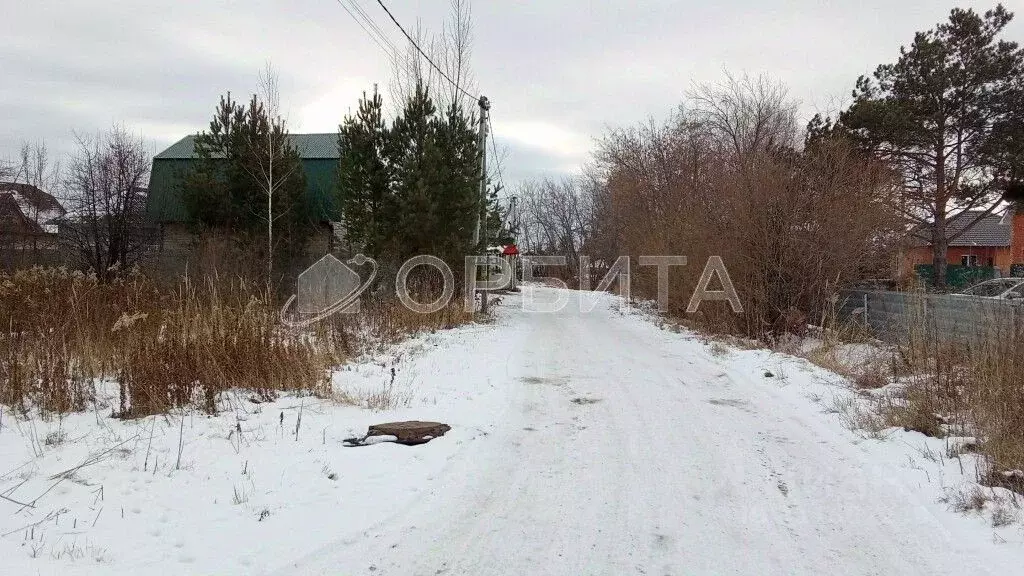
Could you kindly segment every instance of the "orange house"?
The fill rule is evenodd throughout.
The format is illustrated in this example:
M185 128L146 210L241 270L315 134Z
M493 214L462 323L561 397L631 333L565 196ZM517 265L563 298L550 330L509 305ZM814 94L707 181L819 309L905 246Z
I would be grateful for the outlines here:
M1010 276L1015 264L1024 264L1024 212L1018 213L1011 207L1000 213L985 216L966 232L961 232L966 225L976 220L982 211L968 211L949 221L947 225L947 237L956 236L949 243L947 251L947 263L952 265L996 267L1002 277ZM914 235L903 253L899 269L902 276L912 274L916 265L931 264L933 259L931 243ZM926 236L930 233L923 229L922 234Z

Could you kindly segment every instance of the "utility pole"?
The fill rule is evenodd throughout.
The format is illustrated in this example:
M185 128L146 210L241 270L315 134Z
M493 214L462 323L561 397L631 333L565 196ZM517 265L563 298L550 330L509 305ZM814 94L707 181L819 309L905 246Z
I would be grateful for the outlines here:
M477 215L473 237L473 243L474 249L479 245L481 224L481 216L486 196L486 148L487 126L486 119L490 104L488 100L485 96L481 96L478 102L480 109L480 121L478 135L478 142L481 158L480 181L480 192L477 207Z
M477 215L473 238L474 249L480 245L481 227L483 232L485 263L485 270L489 273L489 255L487 251L487 235L486 231L487 225L486 220L483 216L486 210L487 173L486 168L487 156L486 152L487 134L487 127L490 103L486 96L481 95L478 101L480 112L479 139L479 148L481 157L479 202L477 206ZM482 301L481 310L484 314L488 313L488 302L487 291L481 291ZM480 221L484 218L482 228Z
M516 208L517 196L511 196L510 201L510 210L509 219L510 227L514 232L516 241L518 241L518 218ZM515 293L517 289L516 286L517 262L518 254L510 256L511 263L512 275L510 283L510 291Z

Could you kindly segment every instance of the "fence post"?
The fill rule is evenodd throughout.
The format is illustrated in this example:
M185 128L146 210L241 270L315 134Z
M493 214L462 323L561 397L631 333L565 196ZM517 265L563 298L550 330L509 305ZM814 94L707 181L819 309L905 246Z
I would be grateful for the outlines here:
M923 302L922 306L923 314L923 325L925 326L926 338L936 337L937 339L939 332L939 327L936 322L934 315L929 312L929 297L927 293L922 296Z
M868 293L864 292L862 295L863 301L863 310L864 326L866 329L870 329L870 325L868 315Z

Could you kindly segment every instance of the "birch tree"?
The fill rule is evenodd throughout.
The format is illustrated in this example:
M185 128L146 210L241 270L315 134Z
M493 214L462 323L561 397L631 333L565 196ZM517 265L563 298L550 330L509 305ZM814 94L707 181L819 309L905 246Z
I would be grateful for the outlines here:
M254 94L246 106L231 99L230 93L220 101L208 131L198 134L195 139L196 161L184 184L184 201L190 219L208 229L226 231L241 248L256 247L254 256L262 263L267 281L273 281L276 262L299 255L316 224L316 216L311 211L301 157L288 132L286 121L280 111L276 76L269 66L261 77L260 95Z
M251 177L258 184L264 200L266 233L266 269L268 282L273 278L275 244L274 231L275 222L285 214L275 213L275 199L282 187L302 167L300 162L274 162L288 154L291 146L285 120L281 114L280 103L279 78L269 61L260 75L259 86L259 98L264 112L263 117L255 122L266 123L255 134L251 131L247 133L252 162L247 164ZM255 103L249 110L256 108Z

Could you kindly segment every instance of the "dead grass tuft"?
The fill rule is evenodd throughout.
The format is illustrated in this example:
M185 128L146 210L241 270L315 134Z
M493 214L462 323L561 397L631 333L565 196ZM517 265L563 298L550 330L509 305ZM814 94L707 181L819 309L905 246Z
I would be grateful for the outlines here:
M992 500L992 496L980 486L975 485L965 489L948 490L945 500L954 511L962 513L973 512L983 512L986 505Z
M944 421L935 411L935 406L927 396L915 394L901 401L890 396L885 398L880 404L882 408L882 418L889 426L900 427L908 431L915 431L931 437L942 438L947 435L944 425Z
M1018 470L1000 470L989 468L982 476L982 484L988 486L1005 488L1019 494L1024 494L1024 471Z
M992 527L997 528L1016 523L1019 517L1017 508L1011 505L1004 500L999 500L994 504L991 516Z
M802 355L805 359L818 366L845 377L858 389L863 390L880 389L891 383L893 378L893 373L890 364L890 353L883 349L859 359L853 360L841 357L841 344L837 343L831 344L827 343L813 349Z
M712 341L710 344L708 349L711 355L717 357L724 357L729 355L730 351L728 347L724 343L717 341Z
M951 447L958 455L966 451L976 452L981 460L981 484L1006 488L1018 494L1024 491L1024 445L1024 327L1018 322L1006 322L1006 315L1017 314L1009 305L1004 313L993 307L990 318L983 318L984 328L977 336L967 337L945 327L935 327L923 313L913 314L907 337L887 359L877 359L857 372L846 373L859 388L882 388L873 409L879 419L887 425L916 431L935 437L954 435L974 438L968 445ZM843 367L832 364L832 360L824 352L808 357L814 362L842 373Z
M1014 495L997 494L995 490L977 485L973 485L969 487L958 489L949 489L943 499L954 511L962 513L972 513L983 515L988 511L992 528L999 528L1015 523L1019 520L1019 504Z
M0 404L24 412L32 408L59 414L85 409L94 399L94 381L107 377L120 385L115 416L138 417L192 405L215 413L219 397L229 390L247 390L266 401L282 391L331 396L331 368L374 346L397 341L412 333L451 328L472 319L455 304L433 314L416 314L390 298L367 298L358 314L340 314L305 331L286 330L278 321L280 301L265 288L237 279L233 280L212 276L196 281L186 278L172 288L161 288L142 274L132 274L104 283L91 275L60 269L35 268L0 276ZM383 405L394 402L392 390L372 402Z
M874 403L866 402L856 397L842 396L834 399L827 411L838 414L845 426L851 430L865 433L870 437L881 438L884 430L890 427L886 420L880 416L880 413Z
M890 383L890 377L885 365L872 362L868 362L855 371L852 380L855 386L860 389L877 389L882 388Z

